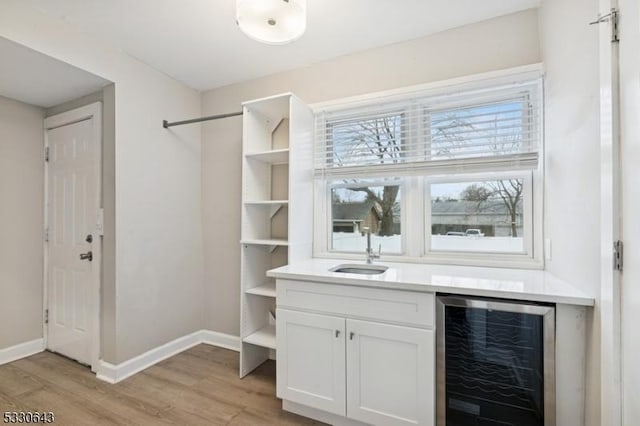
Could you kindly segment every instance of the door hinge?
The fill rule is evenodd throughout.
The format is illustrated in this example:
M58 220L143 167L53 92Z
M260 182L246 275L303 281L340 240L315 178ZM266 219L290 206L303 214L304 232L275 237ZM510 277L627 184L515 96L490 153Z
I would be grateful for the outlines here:
M619 240L614 242L614 261L613 259L614 265L613 263L614 270L622 272L623 268L623 253L624 255L623 249L624 249L622 241Z
M609 14L600 16L594 21L589 23L590 25L601 24L599 23L610 22L611 24L611 42L619 42L619 12L616 8L612 8Z
M45 147L45 162L49 162L49 157L50 149L49 147Z
M50 323L49 322L49 309L45 309L44 322L46 324Z
M47 226L44 230L44 240L45 242L49 242L49 229Z

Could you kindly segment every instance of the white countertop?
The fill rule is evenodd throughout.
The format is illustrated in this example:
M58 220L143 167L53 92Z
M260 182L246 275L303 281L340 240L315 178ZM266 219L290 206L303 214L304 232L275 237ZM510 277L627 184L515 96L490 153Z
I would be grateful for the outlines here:
M590 306L594 306L595 299L564 281L545 271L517 269L456 266L382 262L375 263L390 267L384 273L377 275L362 275L332 272L328 269L340 264L364 264L364 262L319 258L300 262L267 271L267 276L283 279L289 279L402 290L459 294L532 301Z

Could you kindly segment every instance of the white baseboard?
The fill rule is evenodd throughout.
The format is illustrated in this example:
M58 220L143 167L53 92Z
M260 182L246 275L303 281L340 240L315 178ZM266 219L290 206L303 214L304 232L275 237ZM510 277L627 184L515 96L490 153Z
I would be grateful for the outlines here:
M224 348L238 352L240 351L240 340L239 336L235 336L223 333L216 332L208 330L202 330L202 339L201 343L207 344L219 347Z
M26 342L3 349L0 349L0 365L6 364L35 354L44 351L44 338L41 338Z
M240 342L239 337L211 331L207 330L201 330L174 340L163 345L148 351L136 357L116 365L100 360L96 376L99 379L109 383L115 384L145 369L150 367L163 360L173 356L190 348L199 344L207 344L232 350L239 351L240 347Z
M116 383L125 379L163 360L175 355L201 343L201 331L197 331L186 336L176 339L117 365L100 360L96 375L98 379L111 383Z

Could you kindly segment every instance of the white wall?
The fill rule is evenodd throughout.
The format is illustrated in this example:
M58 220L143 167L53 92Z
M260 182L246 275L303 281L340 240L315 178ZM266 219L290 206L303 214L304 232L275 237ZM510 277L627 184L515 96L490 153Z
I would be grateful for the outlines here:
M596 0L543 0L540 15L541 48L546 71L545 86L545 135L546 139L545 172L545 208L544 215L545 237L551 239L552 257L545 265L549 271L579 287L588 294L598 299L600 292L600 222L599 218L600 188L599 87L598 28L587 25L598 13ZM599 425L600 390L599 355L599 306L589 315L587 327L587 425Z
M290 91L310 103L412 85L540 62L537 10L529 10L414 40L333 59L306 67L205 92L202 99L203 115L240 111L242 101ZM235 335L239 334L241 164L242 119L240 117L205 123L202 128L203 150L202 154L205 249L205 277L207 296L207 328Z
M197 117L201 113L199 93L119 51L79 33L62 21L52 19L17 0L3 0L0 4L0 35L21 44L115 82L115 188L116 260L114 306L110 306L114 330L109 331L115 338L114 346L103 350L106 361L118 363L171 340L202 328L204 315L203 294L202 226L200 157L201 135L199 126L188 126L167 130L161 128L161 120Z
M42 337L42 312L43 240L44 160L43 125L44 111L40 108L0 96L0 349L2 349Z

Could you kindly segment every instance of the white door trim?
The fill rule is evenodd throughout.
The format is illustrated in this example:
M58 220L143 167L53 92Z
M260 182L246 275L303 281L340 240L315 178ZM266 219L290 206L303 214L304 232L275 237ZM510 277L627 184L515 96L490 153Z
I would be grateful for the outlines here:
M600 213L600 240L601 252L600 261L601 290L600 299L601 395L601 425L621 426L622 422L621 327L621 281L620 272L613 269L613 243L621 238L620 195L620 107L619 84L619 43L611 43L611 22L599 24L600 112L600 158L601 162ZM618 6L618 0L599 0L599 9L601 16L605 15Z
M102 261L102 237L100 212L102 205L102 106L100 101L76 109L45 118L44 123L44 149L49 148L48 131L59 127L94 118L93 138L98 144L94 152L96 163L95 173L96 197L95 203L96 209L96 221L93 234L94 238L91 244L91 250L93 254L93 262L91 286L91 297L94 308L91 313L92 324L91 329L91 368L94 373L98 369L101 347L100 343L101 315L101 300L100 296ZM48 244L45 240L44 244L43 313L43 325L44 347L48 349L48 327L44 320L44 313L48 307L49 298L48 291ZM49 223L48 213L49 191L49 163L45 161L44 186L45 197L44 204L44 230L48 229Z

